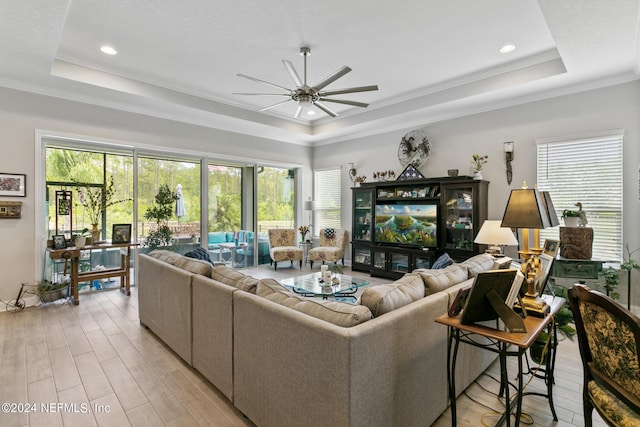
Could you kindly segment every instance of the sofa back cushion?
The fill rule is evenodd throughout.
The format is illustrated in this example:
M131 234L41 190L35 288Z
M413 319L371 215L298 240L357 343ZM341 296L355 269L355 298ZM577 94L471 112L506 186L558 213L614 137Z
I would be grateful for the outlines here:
M417 272L421 277L423 281L425 290L425 296L440 292L452 286L464 281L468 279L468 274L467 267L461 264L454 264L442 269L433 270L431 269L419 269L412 271L415 273Z
M148 255L152 257L168 263L175 266L176 261L183 257L179 253L167 250L160 250L156 249L156 250L151 251Z
M464 261L461 264L466 266L468 270L468 278L472 278L476 276L480 272L490 270L493 268L494 262L495 260L493 256L489 254L484 253L475 256Z
M367 287L362 294L361 299L361 303L369 309L375 317L379 316L409 304L424 297L425 293L425 289L423 281L420 275L411 273L406 275L392 283Z
M210 277L214 280L237 288L255 294L258 282L258 279L253 278L238 271L223 265L219 265L211 269Z
M198 274L209 277L211 275L212 265L211 263L203 260L181 256L180 258L176 260L174 266L178 267L195 274Z
M257 295L261 296L268 300L321 320L326 321L338 326L345 327L352 327L367 321L373 317L371 312L366 306L345 303L337 301L304 298L289 291L273 279L263 279L258 282Z

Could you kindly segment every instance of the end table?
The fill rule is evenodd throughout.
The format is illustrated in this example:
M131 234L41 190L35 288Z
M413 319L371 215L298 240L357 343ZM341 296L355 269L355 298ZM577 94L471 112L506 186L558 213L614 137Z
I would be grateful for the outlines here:
M299 242L299 246L303 251L303 263L305 266L308 261L308 253L310 248L312 248L312 241L305 241L303 242Z

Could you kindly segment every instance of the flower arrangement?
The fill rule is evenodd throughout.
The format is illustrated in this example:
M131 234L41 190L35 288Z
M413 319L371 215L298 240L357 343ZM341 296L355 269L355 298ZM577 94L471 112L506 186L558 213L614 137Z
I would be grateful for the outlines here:
M106 185L100 187L84 186L78 190L78 200L88 214L91 224L99 224L101 221L103 211L107 208L118 203L126 201L131 199L117 200L111 200L115 193L113 177L111 176Z
M310 231L309 227L307 226L301 226L297 229L300 233L301 237L301 241L304 242L306 238L306 236Z
M484 155L482 156L478 154L473 154L472 159L470 163L474 166L474 170L477 171L481 171L483 167L488 161L488 155Z

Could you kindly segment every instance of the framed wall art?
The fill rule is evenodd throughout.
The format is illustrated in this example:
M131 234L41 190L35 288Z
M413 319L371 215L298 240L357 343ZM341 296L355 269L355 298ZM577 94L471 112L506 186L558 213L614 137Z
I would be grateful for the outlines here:
M113 224L112 229L112 243L131 243L131 234L132 224Z
M20 174L0 173L0 196L19 197L26 197L26 174Z

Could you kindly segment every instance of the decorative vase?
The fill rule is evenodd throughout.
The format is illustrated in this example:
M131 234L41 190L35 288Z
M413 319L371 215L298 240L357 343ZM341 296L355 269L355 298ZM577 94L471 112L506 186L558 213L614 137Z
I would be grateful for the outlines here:
M475 170L473 174L473 179L476 180L482 180L483 178L482 172L479 170Z
M86 237L84 236L77 236L75 239L75 246L78 248L83 248L86 244Z
M94 244L98 242L100 239L101 232L98 228L98 224L92 224L92 228L91 233L92 241Z
M566 227L578 227L579 223L579 218L577 217L564 217L564 222Z

